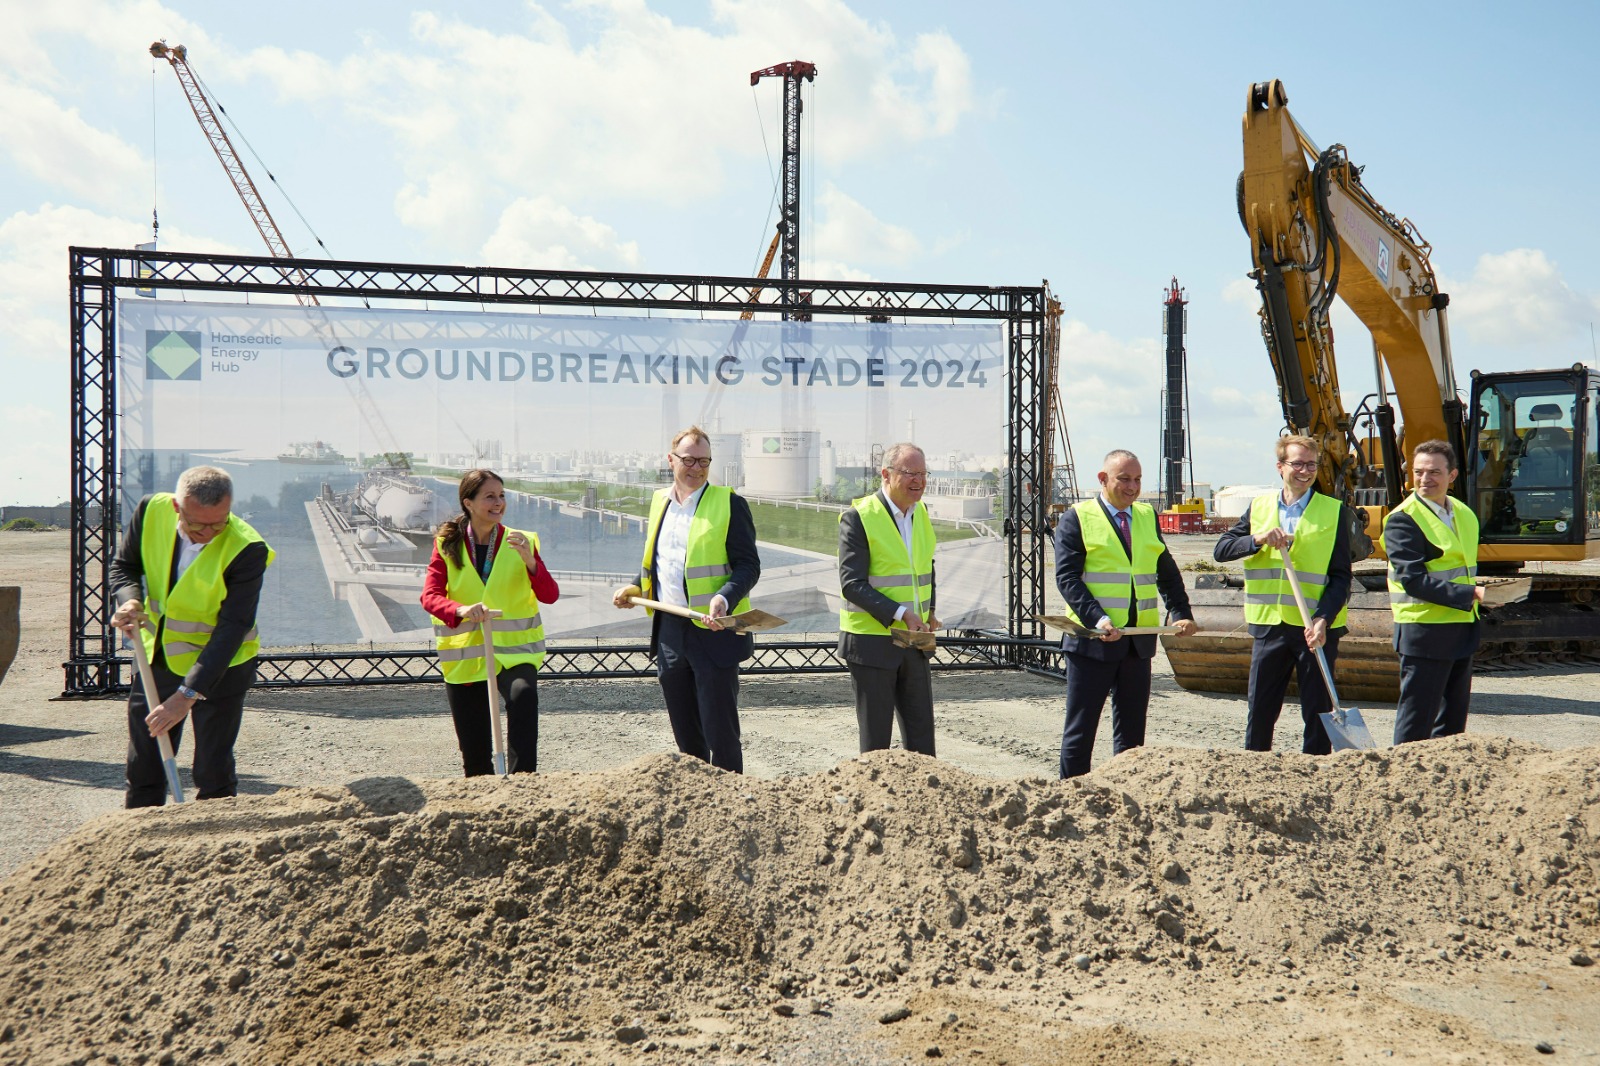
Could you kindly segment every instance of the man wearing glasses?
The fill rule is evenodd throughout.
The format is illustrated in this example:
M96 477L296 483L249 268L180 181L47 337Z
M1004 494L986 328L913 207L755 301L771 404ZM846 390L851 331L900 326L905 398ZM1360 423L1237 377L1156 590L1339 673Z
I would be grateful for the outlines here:
M924 452L912 443L896 443L884 453L880 492L856 500L840 517L838 558L842 597L837 654L846 661L854 688L860 752L889 748L895 717L899 719L904 749L934 757L935 752L930 652L900 645L891 636L892 628L931 633L941 628L934 614L934 566L935 536L922 497L926 489L927 470Z
M1429 440L1416 445L1410 466L1415 491L1386 516L1381 538L1389 561L1388 586L1394 623L1394 646L1400 658L1400 684L1394 739L1397 744L1464 733L1470 704L1472 658L1480 640L1480 607L1485 591L1475 583L1480 525L1472 507L1448 495L1459 469L1453 447L1443 440Z
M747 502L728 487L709 484L711 453L709 437L696 425L675 436L667 457L674 477L672 485L653 494L640 573L636 583L615 591L612 602L619 608L633 608L632 595L702 612L695 620L653 610L651 645L677 749L726 770L742 774L743 767L737 704L739 664L753 654L753 637L722 628L717 619L749 609L749 594L761 575L754 524Z
M254 620L264 573L275 553L244 520L231 514L232 482L226 471L202 465L182 472L174 493L157 493L141 500L109 569L110 589L118 604L110 623L131 639L143 640L161 703L149 709L143 687L135 678L128 702L129 745L127 753L125 807L164 805L167 789L157 737L166 732L177 749L186 717L194 721L193 779L200 800L236 795L238 784L233 750L240 728L245 697L255 678L259 643Z
M1282 491L1257 497L1238 523L1220 538L1213 551L1218 563L1243 559L1245 586L1245 617L1254 640L1248 686L1245 749L1269 752L1291 675L1297 676L1304 729L1302 751L1307 754L1328 754L1333 750L1319 715L1334 710L1314 654L1322 646L1330 671L1336 663L1339 641L1346 631L1347 607L1352 577L1350 532L1358 520L1352 508L1315 490L1321 446L1311 436L1280 436L1275 447ZM1286 550L1313 616L1303 619L1284 571Z

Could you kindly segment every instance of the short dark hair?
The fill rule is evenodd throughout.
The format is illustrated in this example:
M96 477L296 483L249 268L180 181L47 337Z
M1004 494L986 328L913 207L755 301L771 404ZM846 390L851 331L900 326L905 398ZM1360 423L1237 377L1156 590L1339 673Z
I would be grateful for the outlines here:
M1459 470L1457 458L1453 447L1446 441L1439 439L1431 439L1418 443L1413 451L1413 462L1417 456L1424 454L1438 455L1445 459L1447 470Z

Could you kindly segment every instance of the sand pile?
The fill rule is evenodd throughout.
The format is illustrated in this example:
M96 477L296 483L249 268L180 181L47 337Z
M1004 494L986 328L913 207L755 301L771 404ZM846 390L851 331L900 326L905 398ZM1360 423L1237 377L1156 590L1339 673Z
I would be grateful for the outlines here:
M1395 1007L1371 1004L1372 989L1419 972L1442 984L1485 980L1518 964L1552 966L1593 992L1600 872L1600 752L1464 739L1330 759L1171 750L1137 752L1078 782L993 782L902 752L883 752L811 777L769 781L727 776L692 760L659 755L607 773L415 783L401 778L110 816L93 823L0 885L0 1058L55 1062L508 1062L576 1060L828 1062L963 1057L985 1062L1241 1061L1291 1040L1270 1011L1300 1011L1298 1061L1320 1062L1407 1030ZM1496 1051L1533 1044L1441 1022L1395 1054L1428 1061L1505 1061Z

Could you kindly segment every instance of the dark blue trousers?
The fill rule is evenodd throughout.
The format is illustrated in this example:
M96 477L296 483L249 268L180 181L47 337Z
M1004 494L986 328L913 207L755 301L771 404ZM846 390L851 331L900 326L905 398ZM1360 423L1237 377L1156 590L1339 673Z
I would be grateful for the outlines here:
M501 696L508 773L537 772L538 718L537 668L529 662L497 669L497 688ZM488 699L487 680L457 684L446 683L446 693L463 762L464 776L480 776L493 774L493 738Z
M1473 659L1471 655L1456 659L1433 659L1401 654L1400 659L1400 690L1395 727L1394 745L1465 733L1470 700Z
M1067 652L1068 668L1066 712L1061 749L1060 770L1062 778L1080 776L1089 772L1096 735L1104 705L1109 694L1112 706L1113 750L1115 754L1144 745L1151 680L1152 660L1133 653L1131 648L1119 658L1103 659Z
M742 773L743 767L737 701L739 670L737 662L724 666L716 661L709 641L721 635L696 627L691 620L662 613L657 638L657 670L673 734L679 750L731 772Z
M233 749L242 724L242 713L248 687L234 693L201 700L194 705L187 719L167 731L175 753L179 755L185 726L192 722L194 738L193 781L198 800L236 796L238 783ZM167 783L157 740L150 736L145 720L150 710L141 681L135 674L127 707L129 738L126 763L125 808L163 805L167 799ZM184 679L171 672L159 654L151 667L159 700L166 701Z
M1319 715L1332 710L1331 701L1314 652L1306 646L1303 627L1296 625L1280 625L1254 640L1248 686L1245 749L1264 752L1272 750L1275 725L1285 700L1291 675L1297 676L1302 717L1304 724L1302 752L1306 754L1322 755L1331 753L1332 747ZM1339 637L1331 636L1325 641L1324 652L1330 671L1335 668Z

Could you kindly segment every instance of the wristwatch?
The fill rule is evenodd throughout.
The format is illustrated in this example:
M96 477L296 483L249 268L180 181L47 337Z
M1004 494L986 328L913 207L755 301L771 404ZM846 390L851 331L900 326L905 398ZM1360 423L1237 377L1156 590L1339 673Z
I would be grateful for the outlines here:
M196 690L184 684L180 684L176 689L176 693L181 696L192 701L198 701L204 698Z

